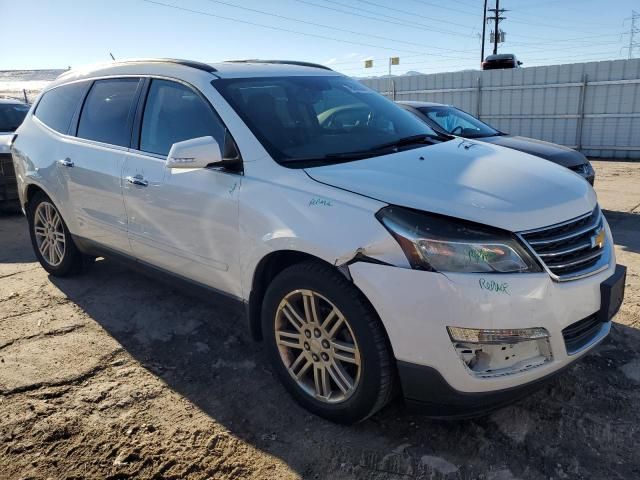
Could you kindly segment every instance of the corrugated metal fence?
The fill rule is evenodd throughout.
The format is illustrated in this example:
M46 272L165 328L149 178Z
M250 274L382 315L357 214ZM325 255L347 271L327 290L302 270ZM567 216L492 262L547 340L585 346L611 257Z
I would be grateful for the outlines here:
M472 71L393 77L391 82L388 78L365 79L361 80L366 85L398 100L421 100L454 105L473 114L502 131L549 141L580 149L587 155L595 157L640 159L640 59L633 59L548 66L508 70Z

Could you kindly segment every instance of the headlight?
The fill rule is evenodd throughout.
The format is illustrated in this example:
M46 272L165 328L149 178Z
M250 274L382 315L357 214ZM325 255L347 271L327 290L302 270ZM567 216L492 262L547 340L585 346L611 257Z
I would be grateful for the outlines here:
M480 273L541 272L540 267L511 233L497 229L474 223L439 215L429 214L395 206L389 206L380 210L376 216L397 240L406 255L409 262L414 269L448 272Z
M584 173L585 177L589 177L594 175L595 173L595 172L590 162L587 162L584 167Z

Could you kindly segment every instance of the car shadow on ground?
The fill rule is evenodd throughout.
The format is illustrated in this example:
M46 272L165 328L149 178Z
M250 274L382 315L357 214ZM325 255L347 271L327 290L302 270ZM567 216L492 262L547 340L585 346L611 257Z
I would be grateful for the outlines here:
M304 478L319 471L327 473L322 478L515 478L604 478L614 473L622 478L635 478L640 466L635 450L640 440L640 414L637 410L640 361L640 330L623 325L634 323L629 311L621 313L623 323L614 323L610 337L575 366L526 399L480 419L453 422L433 421L405 409L399 399L365 422L347 428L321 420L299 407L280 385L267 362L261 344L250 339L244 318L224 306L197 298L164 283L154 281L115 262L101 259L82 277L48 279L112 337L146 369L236 437L280 459ZM26 263L34 261L24 218L17 215L0 219L0 240L6 238L2 233L11 230L11 242L1 242L0 263ZM617 242L631 251L638 251L640 225L632 214L605 211Z
M640 253L640 213L636 213L608 210L602 210L612 230L615 244L630 252L636 253Z
M446 471L458 478L474 478L483 473L503 468L515 476L538 478L567 474L569 468L598 477L616 468L628 478L638 466L633 453L637 441L640 418L631 399L638 387L620 370L631 361L639 361L640 331L615 323L611 337L593 353L529 398L484 418L453 422L433 421L406 410L398 400L369 420L351 427L339 426L317 418L295 404L272 373L261 346L249 337L244 318L222 306L193 297L108 260L98 260L89 273L79 278L62 279L50 277L52 282L101 326L147 369L237 437L282 460L303 476L313 464L337 475L342 470L362 472L356 478L369 478L368 474L415 476L421 472L439 478ZM625 459L625 466L613 465L613 460Z
M11 263L22 263L33 262L35 258L31 245L26 226L26 218L20 213L0 213L0 263L10 264ZM10 244L1 241L7 238L14 239Z

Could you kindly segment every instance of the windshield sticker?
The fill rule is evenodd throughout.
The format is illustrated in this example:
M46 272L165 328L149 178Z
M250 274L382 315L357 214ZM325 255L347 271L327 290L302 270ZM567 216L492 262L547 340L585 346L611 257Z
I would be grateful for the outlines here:
M510 295L509 291L510 285L506 282L497 282L493 280L488 280L483 278L479 278L479 285L482 290L486 290L498 293L502 293Z
M310 200L309 205L311 207L315 206L319 206L332 207L333 205L330 200L328 200L320 198L314 198Z

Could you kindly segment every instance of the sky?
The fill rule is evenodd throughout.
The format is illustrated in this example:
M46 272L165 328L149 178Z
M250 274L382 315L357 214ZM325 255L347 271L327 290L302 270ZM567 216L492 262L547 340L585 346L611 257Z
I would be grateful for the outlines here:
M483 0L111 0L0 0L5 42L0 54L0 70L66 68L110 60L110 52L118 59L148 57L185 58L207 62L252 58L300 60L321 63L349 75L361 77L387 74L389 57L400 57L400 65L391 67L393 75L413 71L430 73L479 68ZM630 35L632 7L640 11L640 2L631 0L500 0L500 7L508 10L500 27L506 34L506 42L499 45L499 52L516 54L526 67L531 66L627 58ZM632 53L640 57L640 21L638 17L638 48ZM364 59L373 59L373 68L364 69ZM495 7L495 0L488 0L490 9ZM492 53L487 39L486 54Z

